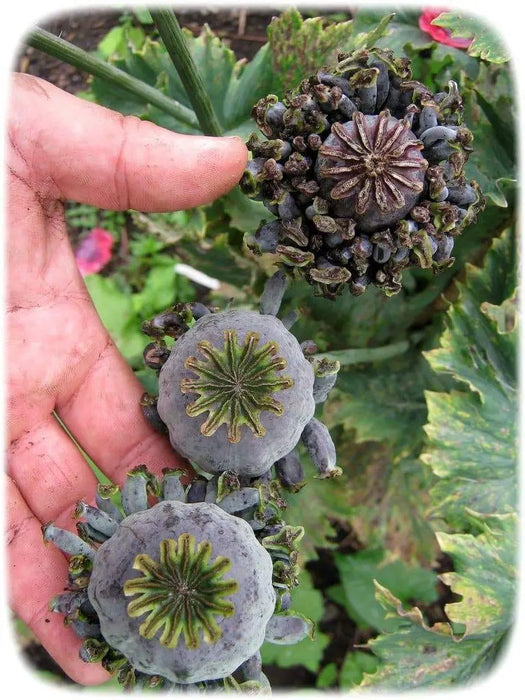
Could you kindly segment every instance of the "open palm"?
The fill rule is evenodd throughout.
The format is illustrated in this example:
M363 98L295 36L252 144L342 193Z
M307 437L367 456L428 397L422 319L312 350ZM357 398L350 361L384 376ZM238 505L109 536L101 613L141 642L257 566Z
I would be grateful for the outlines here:
M8 560L11 607L32 629L63 669L77 682L91 684L106 681L107 673L98 665L83 664L78 657L79 640L58 615L49 614L49 600L63 589L67 576L67 561L57 549L43 543L41 525L52 520L59 526L74 529L71 513L78 499L93 501L97 480L57 415L78 443L110 479L120 483L131 467L144 463L153 471L184 464L163 437L153 431L144 419L138 403L143 390L100 322L77 267L67 236L62 201L68 199L112 210L173 211L211 201L237 184L246 162L246 149L240 140L177 135L136 118L128 118L70 95L41 80L20 74L13 80L8 127L7 277L8 451Z

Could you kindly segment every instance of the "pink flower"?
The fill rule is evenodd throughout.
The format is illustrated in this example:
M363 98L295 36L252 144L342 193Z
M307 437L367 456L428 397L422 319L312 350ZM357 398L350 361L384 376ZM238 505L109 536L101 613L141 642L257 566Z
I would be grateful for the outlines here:
M90 232L80 243L75 252L75 258L79 269L83 277L100 271L109 261L112 255L111 251L114 243L112 235L106 230L99 228L94 228Z
M425 8L419 18L418 24L421 30L429 34L436 42L457 48L466 48L472 43L472 38L452 37L449 29L432 24L432 21L444 12L450 11L442 8Z

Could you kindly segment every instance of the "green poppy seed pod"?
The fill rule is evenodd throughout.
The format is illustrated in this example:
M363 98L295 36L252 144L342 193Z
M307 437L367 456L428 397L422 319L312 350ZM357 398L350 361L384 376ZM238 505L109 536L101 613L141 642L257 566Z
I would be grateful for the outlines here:
M159 375L158 413L168 428L171 442L175 450L209 473L218 473L228 470L250 477L259 476L270 469L273 464L295 447L305 426L313 415L315 408L313 396L314 373L297 340L276 317L245 310L230 310L204 316L176 342Z
M96 552L88 590L89 598L97 613L102 634L107 643L124 655L134 668L149 675L159 675L173 682L187 684L227 677L258 651L264 639L266 627L275 609L275 594L272 582L272 561L270 555L258 541L248 523L225 512L212 503L187 504L175 501L163 501L145 511L132 514L125 518L111 537Z

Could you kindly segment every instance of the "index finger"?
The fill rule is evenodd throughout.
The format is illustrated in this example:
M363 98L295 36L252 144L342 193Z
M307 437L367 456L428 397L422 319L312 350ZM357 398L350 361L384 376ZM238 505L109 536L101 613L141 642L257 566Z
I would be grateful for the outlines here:
M27 166L27 175L34 189L43 196L55 199L69 199L111 210L134 209L142 211L158 212L189 208L212 201L231 189L238 183L247 161L247 149L240 138L182 135L135 117L128 117L71 95L43 80L19 73L14 79L9 118L9 134Z

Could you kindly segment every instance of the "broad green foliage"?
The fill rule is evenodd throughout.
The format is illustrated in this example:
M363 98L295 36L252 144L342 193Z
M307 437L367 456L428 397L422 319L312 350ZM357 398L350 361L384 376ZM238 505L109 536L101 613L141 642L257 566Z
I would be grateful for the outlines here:
M316 72L320 66L337 61L337 52L347 50L353 45L354 39L351 21L329 24L319 17L304 19L296 9L290 9L273 19L268 28L268 40L272 58L272 66L276 79L274 87L276 94L281 95L287 90L295 88L301 80Z
M371 654L360 651L354 651L347 654L343 663L340 673L339 685L341 689L350 689L359 685L365 674L373 673L377 668L378 663L376 658Z
M174 273L174 260L166 256L156 255L153 264L143 279L143 286L140 291L130 293L129 289L112 277L106 277L99 274L89 275L84 279L89 292L102 321L121 352L135 369L143 369L142 352L148 341L141 331L141 324L143 320L163 310L178 301L191 301L195 291L185 278Z
M464 80L461 86L465 109L465 120L470 126L474 134L473 152L467 164L467 172L469 177L476 179L487 199L500 207L508 207L508 200L504 190L510 190L513 181L516 177L516 160L514 88L512 77L507 66L491 66L481 65L477 81Z
M246 137L255 128L249 114L253 105L261 96L271 91L273 79L270 64L269 47L265 44L250 63L236 60L234 53L205 26L200 36L195 38L187 31L188 46L192 57L198 67L207 89L215 112L225 132ZM163 44L142 32L134 32L130 25L116 28L114 37L105 37L99 49L105 58L119 68L135 76L186 106L192 108L179 77ZM148 119L174 131L196 133L190 127L149 104L141 102L124 91L110 86L104 80L93 78L87 97L125 114L133 114Z
M377 597L390 616L410 622L392 634L383 634L368 644L384 663L362 684L395 688L428 684L445 685L467 679L489 668L505 640L512 622L516 583L517 534L516 519L517 465L516 430L516 322L514 305L516 280L514 239L509 231L496 241L488 254L483 268L469 268L466 283L460 286L460 297L447 313L447 326L438 349L428 353L427 357L434 370L451 374L462 388L446 393L428 393L429 419L426 429L429 436L429 446L422 459L431 465L439 481L431 490L432 514L450 531L436 533L441 549L451 557L454 570L441 575L441 579L460 598L444 607L450 622L428 626L418 607L406 612L395 595L377 583Z
M441 548L451 556L456 570L440 577L454 592L463 598L458 602L450 603L445 608L451 622L463 626L465 636L483 639L497 639L508 631L512 622L516 590L517 564L517 520L515 512L504 515L494 515L479 519L478 524L482 531L481 535L437 533Z
M436 371L446 372L468 385L466 389L448 394L428 394L429 423L426 429L430 439L429 449L423 458L441 478L435 488L434 499L457 526L465 527L470 519L466 508L483 513L508 513L516 510L517 424L516 351L517 335L513 317L509 318L509 328L502 331L487 312L487 301L493 308L501 305L509 298L514 298L515 272L515 252L513 237L508 232L503 238L496 241L484 269L470 268L467 285L460 287L460 301L447 313L447 329L441 340L441 347L427 355Z
M419 609L415 607L405 609L400 600L384 587L376 583L377 598L385 610L388 618L398 620L399 624L396 630L388 634L382 634L368 642L368 646L381 661L377 671L370 675L366 675L360 687L367 688L397 690L426 687L438 688L445 687L467 681L479 673L495 654L498 646L483 640L455 637L447 623L436 623L432 628L427 625Z
M375 597L374 581L378 581L390 590L404 603L414 599L427 604L436 598L437 577L435 573L419 566L409 566L399 559L387 562L385 550L366 549L349 555L335 554L335 561L342 583L329 590L330 595L345 608L358 627L363 629L370 628L380 631L394 631L399 625L399 620L385 615L385 611Z
M451 12L444 12L431 23L451 30L452 36L459 36L473 39L467 50L469 55L494 63L506 63L509 59L509 55L508 51L497 34L480 19L472 16L465 16Z
M347 429L355 429L357 442L367 441L388 442L399 453L409 453L414 446L418 446L423 436L422 426L426 418L426 407L424 399L424 391L429 373L428 366L419 353L407 351L398 357L374 364L370 364L341 372L338 377L337 389L326 408L328 425L342 424Z

